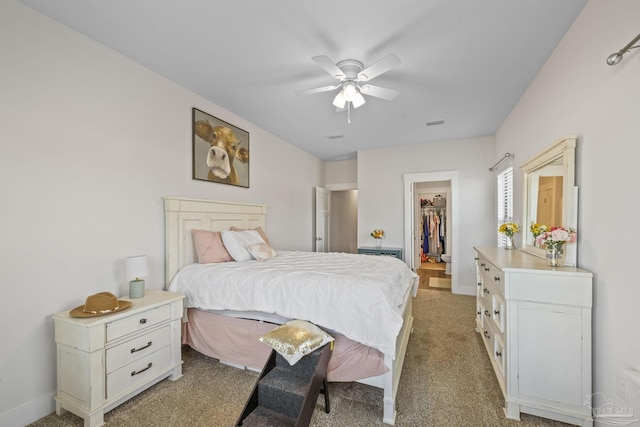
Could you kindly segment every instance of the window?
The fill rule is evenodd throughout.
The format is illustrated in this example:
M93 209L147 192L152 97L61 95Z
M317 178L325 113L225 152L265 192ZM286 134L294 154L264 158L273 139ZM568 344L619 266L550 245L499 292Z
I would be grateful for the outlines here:
M497 216L498 224L501 224L512 221L513 215L513 167L505 169L497 174ZM506 242L506 236L498 232L497 236L498 247L504 247Z

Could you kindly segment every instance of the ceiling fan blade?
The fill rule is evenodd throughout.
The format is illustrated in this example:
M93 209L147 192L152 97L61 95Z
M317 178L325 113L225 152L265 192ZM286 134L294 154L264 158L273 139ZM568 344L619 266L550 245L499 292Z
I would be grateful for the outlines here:
M325 55L318 55L320 56L315 56L311 59L313 60L330 74L336 79L341 80L346 77L345 75L329 57Z
M390 89L385 88L378 86L366 84L361 86L360 89L361 93L371 96L383 99L389 101L395 99L398 94L398 91Z
M397 66L401 63L400 59L394 54L389 54L377 62L371 65L363 70L356 76L359 81L368 81L388 71Z
M331 91L339 88L340 87L339 83L338 85L334 85L326 86L315 88L304 90L294 92L298 95L307 95L325 92Z

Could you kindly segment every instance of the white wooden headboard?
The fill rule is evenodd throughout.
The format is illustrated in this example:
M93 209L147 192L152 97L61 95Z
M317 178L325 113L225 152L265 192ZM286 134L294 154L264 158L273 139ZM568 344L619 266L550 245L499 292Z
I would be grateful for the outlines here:
M197 261L192 238L192 230L197 229L213 231L229 230L233 226L245 229L260 227L265 228L267 208L265 205L238 203L186 198L164 197L165 225L165 289L169 286L172 279L181 267Z

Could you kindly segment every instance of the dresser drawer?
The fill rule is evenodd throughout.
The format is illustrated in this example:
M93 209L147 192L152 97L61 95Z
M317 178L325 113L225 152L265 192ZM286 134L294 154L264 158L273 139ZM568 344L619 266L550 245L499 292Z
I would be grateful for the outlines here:
M504 340L504 336L500 334L496 334L493 338L493 350L490 355L496 376L504 394L506 394L506 359L507 361L506 352L506 348Z
M130 388L134 388L140 384L144 383L155 376L160 372L170 366L171 360L171 346L166 346L144 357L110 373L107 375L106 394L106 398L110 399L116 396L120 393Z
M491 316L496 326L501 333L504 334L506 329L506 304L505 300L502 295L496 292L492 297L492 307Z
M110 342L124 336L144 329L168 320L171 319L171 306L168 304L144 312L111 322L106 325L106 341Z
M146 334L130 340L113 347L106 350L106 372L109 373L132 362L142 358L171 343L171 329L169 323L159 329L150 332Z

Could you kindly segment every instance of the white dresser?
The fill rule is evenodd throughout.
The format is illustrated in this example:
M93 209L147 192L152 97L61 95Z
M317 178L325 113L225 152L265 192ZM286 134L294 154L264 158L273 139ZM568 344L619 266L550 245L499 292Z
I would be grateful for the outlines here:
M504 396L506 417L519 420L521 412L574 424L589 426L593 424L589 400L592 393L591 359L592 355L592 273L572 267L550 268L545 260L519 250L508 250L496 247L476 247L477 284L477 330L481 335Z
M120 298L133 302L131 307L118 313L90 318L73 318L67 310L53 315L55 326L55 339L57 347L57 381L56 412L59 416L67 410L83 418L85 427L96 427L104 424L104 413L165 378L175 380L182 376L181 343L181 320L184 295L157 290L148 290L144 297L136 299Z

